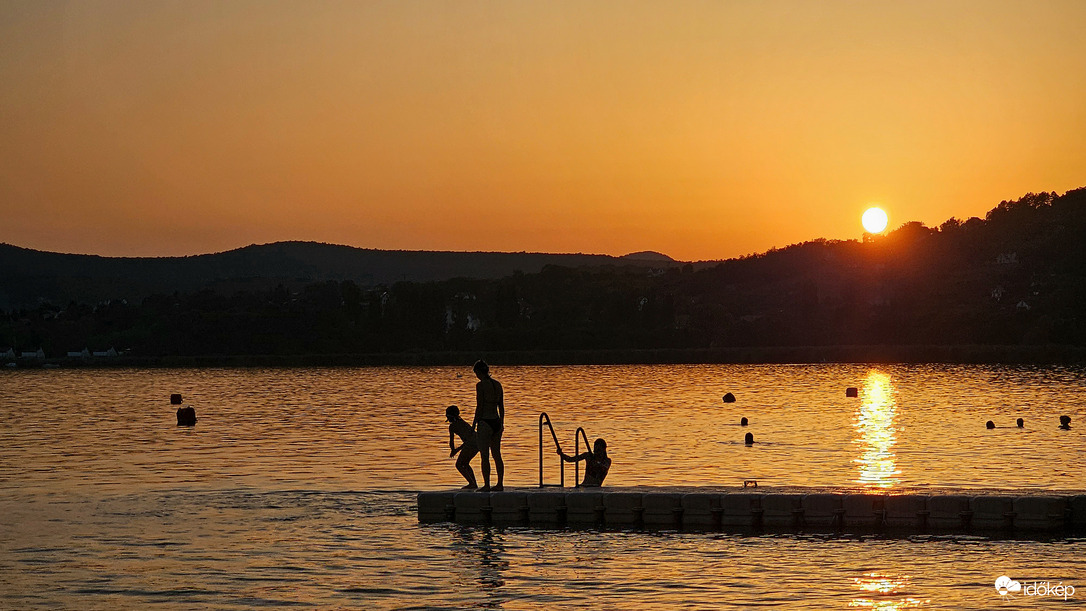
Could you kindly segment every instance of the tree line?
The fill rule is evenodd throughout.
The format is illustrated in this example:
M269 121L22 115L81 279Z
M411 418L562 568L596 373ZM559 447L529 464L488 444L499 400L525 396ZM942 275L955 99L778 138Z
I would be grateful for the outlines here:
M498 279L459 279L363 286L351 281L329 281L259 290L206 289L187 293L156 294L133 303L122 298L93 304L73 302L6 311L0 320L0 342L24 351L40 348L51 358L71 351L115 349L141 357L241 355L390 354L417 351L466 351L628 350L795 346L881 345L1086 345L1086 188L1064 194L1040 193L1001 203L981 218L950 219L935 229L911 222L885 235L847 241L817 240L723 262L710 268L606 265L574 267L547 265L539 273L517 273Z

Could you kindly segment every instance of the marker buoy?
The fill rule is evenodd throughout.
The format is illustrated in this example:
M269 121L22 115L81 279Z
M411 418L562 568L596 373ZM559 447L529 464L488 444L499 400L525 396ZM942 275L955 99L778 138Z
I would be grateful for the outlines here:
M182 406L182 395L175 393L170 396L171 405L179 405L176 414L178 426L195 426L197 419L194 408L190 406Z

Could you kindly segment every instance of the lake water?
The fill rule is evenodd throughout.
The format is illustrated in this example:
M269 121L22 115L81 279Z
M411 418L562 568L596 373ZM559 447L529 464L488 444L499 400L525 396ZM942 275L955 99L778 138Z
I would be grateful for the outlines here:
M120 370L9 370L0 373L0 608L240 608L291 606L306 608L749 608L1034 608L1086 606L1086 539L996 540L979 537L909 537L768 535L502 528L418 524L415 511L416 491L458 487L464 483L449 458L444 406L457 403L471 418L475 377L465 368ZM608 485L735 485L752 478L765 485L894 490L974 489L1080 490L1086 487L1086 369L968 366L771 365L503 367L492 370L506 388L507 424L503 445L507 487L538 485L538 417L547 411L567 452L577 425L606 440L613 463ZM1073 597L998 595L992 583L1004 573L1021 582L1074 585ZM196 428L177 428L169 394L180 392L201 418ZM557 459L547 447L546 479L558 480ZM1072 416L1072 431L1057 430L1060 414ZM755 435L753 448L741 443L745 432ZM848 386L859 387L859 398L845 397ZM722 403L725 392L735 393L737 403Z

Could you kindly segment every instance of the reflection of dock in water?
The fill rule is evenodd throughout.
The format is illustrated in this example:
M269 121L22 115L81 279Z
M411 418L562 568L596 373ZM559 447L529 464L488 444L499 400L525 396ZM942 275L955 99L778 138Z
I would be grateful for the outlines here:
M906 534L973 533L1019 535L1086 531L1086 491L1069 492L990 490L980 491L952 490L881 493L806 488L642 487L611 487L599 489L542 487L485 493L459 490L424 492L418 494L418 517L421 522L451 521L474 524L669 529L701 531L762 529L807 532L882 531Z

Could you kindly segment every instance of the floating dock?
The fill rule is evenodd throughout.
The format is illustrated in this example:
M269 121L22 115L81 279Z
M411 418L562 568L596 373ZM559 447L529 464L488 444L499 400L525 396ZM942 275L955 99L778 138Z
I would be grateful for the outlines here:
M1058 493L1043 491L926 491L878 493L869 491L846 492L799 488L637 487L570 488L545 487L509 489L498 493L455 490L418 493L418 518L421 523L450 522L504 526L572 527L701 531L796 531L800 532L891 531L906 534L937 533L968 534L974 533L1035 534L1086 531L1086 492Z

